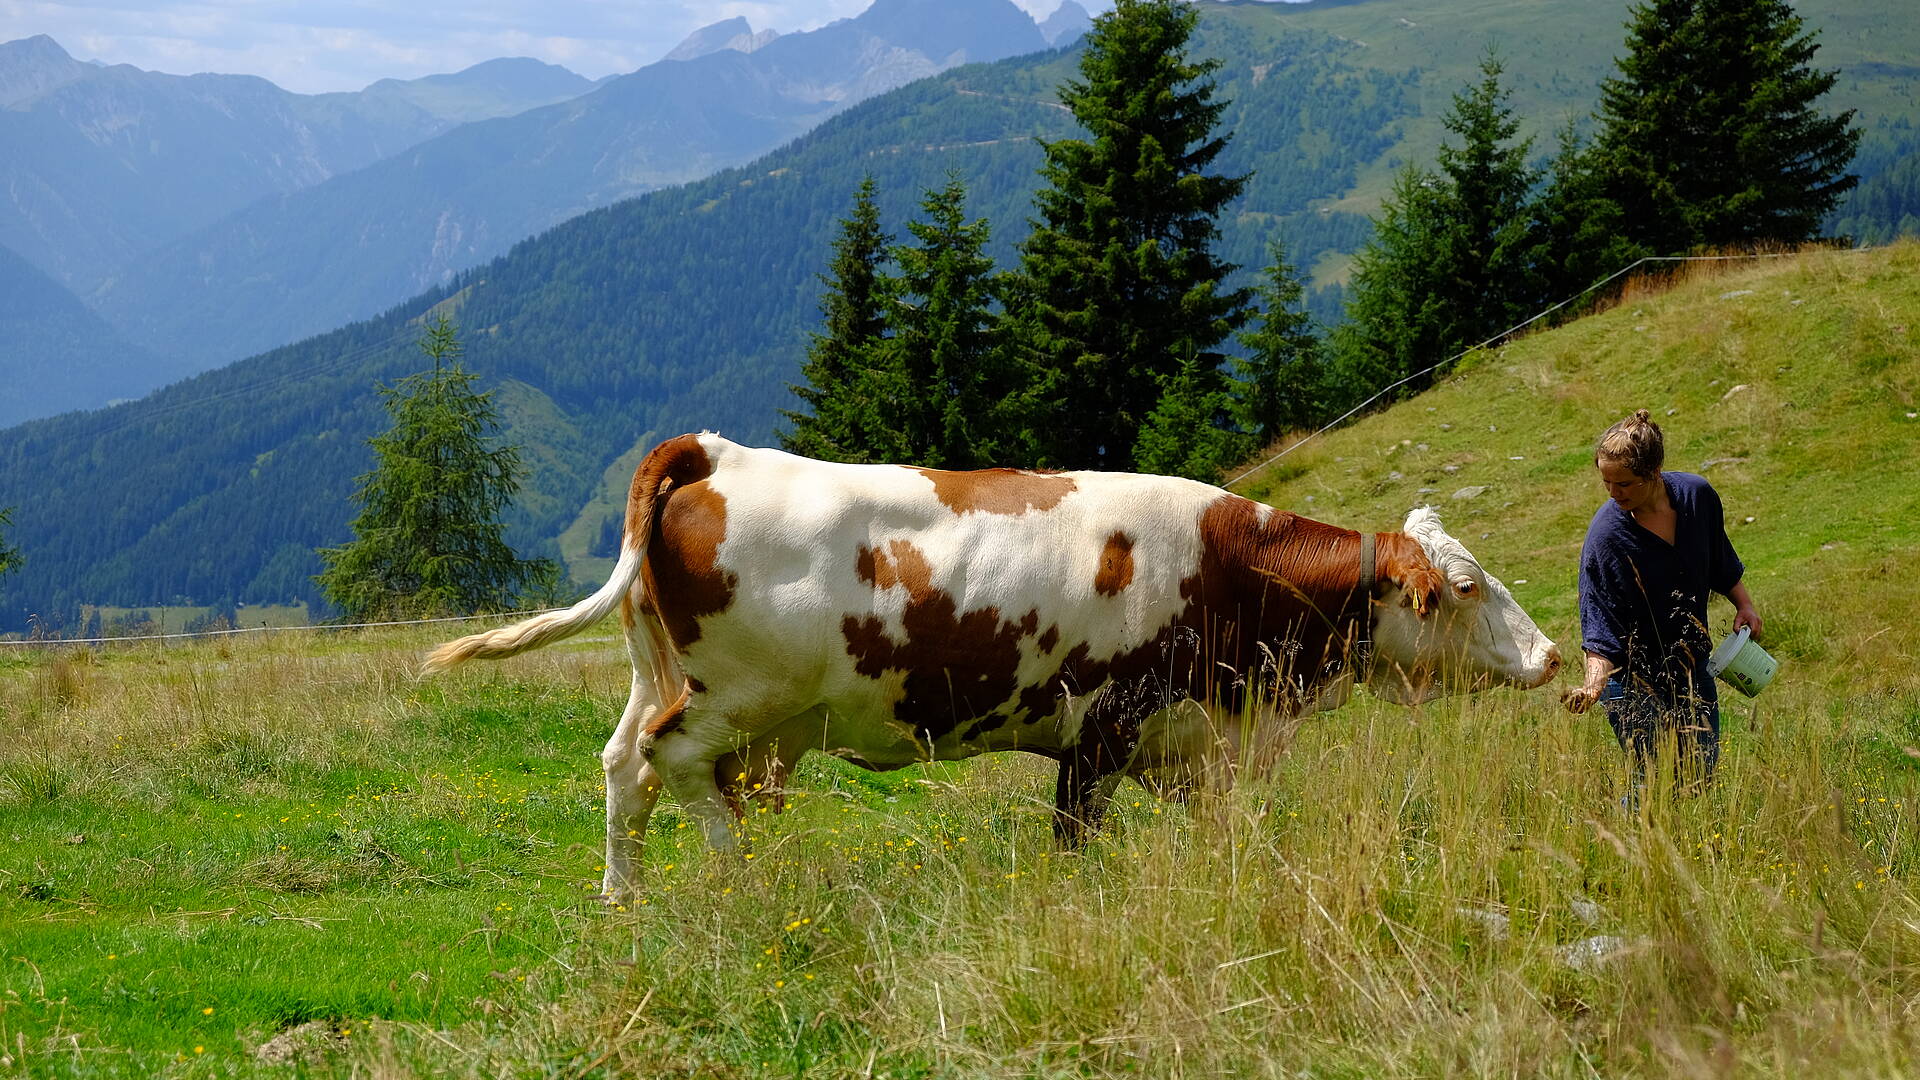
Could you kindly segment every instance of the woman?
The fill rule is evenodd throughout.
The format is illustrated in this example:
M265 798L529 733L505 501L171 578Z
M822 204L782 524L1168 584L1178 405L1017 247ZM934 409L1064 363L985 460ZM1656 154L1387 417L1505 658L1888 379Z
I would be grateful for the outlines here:
M1644 409L1610 427L1598 442L1595 462L1610 500L1595 513L1583 547L1578 578L1585 663L1585 684L1562 695L1569 712L1583 714L1596 700L1604 705L1620 746L1629 755L1636 789L1654 750L1658 732L1676 732L1681 764L1705 782L1717 763L1719 718L1714 681L1705 670L1713 645L1706 624L1709 592L1725 594L1735 606L1734 628L1749 627L1757 639L1763 625L1742 579L1744 567L1726 535L1721 499L1702 476L1664 470L1663 432Z

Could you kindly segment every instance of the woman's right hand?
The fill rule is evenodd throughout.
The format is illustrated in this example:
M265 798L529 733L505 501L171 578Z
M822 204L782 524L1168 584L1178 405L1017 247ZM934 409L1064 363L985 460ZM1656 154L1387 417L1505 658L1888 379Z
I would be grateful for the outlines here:
M1585 656L1583 685L1563 691L1561 698L1563 704L1571 714L1580 715L1587 711L1603 693L1608 679L1615 672L1612 662L1600 655L1588 652Z
M1561 702L1572 715L1581 715L1591 707L1600 695L1602 688L1585 686L1567 688L1561 695Z

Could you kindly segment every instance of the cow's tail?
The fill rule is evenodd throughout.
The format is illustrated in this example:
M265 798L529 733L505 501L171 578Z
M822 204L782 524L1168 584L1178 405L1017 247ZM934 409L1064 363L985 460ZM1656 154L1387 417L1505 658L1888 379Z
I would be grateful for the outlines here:
M620 556L609 580L596 592L567 609L544 613L513 625L472 635L441 645L428 655L423 670L429 674L444 671L472 659L498 659L535 649L578 633L603 619L631 593L641 578L658 499L674 483L685 484L704 478L712 472L708 457L697 436L684 435L655 446L636 471L629 496ZM633 613L651 622L657 617Z

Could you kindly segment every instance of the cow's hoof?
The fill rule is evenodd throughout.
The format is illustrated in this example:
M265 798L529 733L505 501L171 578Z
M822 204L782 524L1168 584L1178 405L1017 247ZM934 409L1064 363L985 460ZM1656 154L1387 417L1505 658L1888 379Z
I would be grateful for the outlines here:
M601 909L606 912L617 913L631 911L636 907L637 893L629 888L603 887L597 897Z

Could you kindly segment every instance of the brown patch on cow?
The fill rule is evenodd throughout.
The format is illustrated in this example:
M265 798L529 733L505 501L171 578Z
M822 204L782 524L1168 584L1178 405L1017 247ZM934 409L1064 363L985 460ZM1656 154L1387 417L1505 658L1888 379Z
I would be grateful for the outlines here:
M1057 624L1050 624L1046 631L1042 633L1037 642L1038 649L1043 653L1051 653L1059 642L1060 632Z
M622 625L625 629L631 631L636 625L631 591L622 595L620 608Z
M664 736L680 730L684 723L684 714L690 699L689 691L683 688L681 695L670 705L649 721L642 731L647 739L656 740Z
M1021 689L1018 700L1028 722L1056 711L1063 695L1087 695L1110 681L1141 719L1155 707L1183 696L1218 701L1235 710L1243 703L1249 680L1272 660L1283 668L1274 674L1308 693L1326 681L1353 638L1357 620L1368 617L1368 598L1359 588L1359 534L1284 512L1263 513L1257 503L1225 494L1208 505L1199 522L1201 559L1179 586L1181 605L1150 638L1110 656L1095 657L1086 641L1075 643L1045 680Z
M1438 608L1440 591L1445 584L1444 576L1432 564L1418 541L1403 533L1379 534L1376 546L1377 580L1391 582L1401 588L1400 604L1413 607L1418 616L1424 618Z
M1021 640L1038 630L1039 612L1033 609L1017 621L1006 621L996 606L961 612L953 595L933 586L933 568L922 551L905 539L895 539L883 549L862 548L856 559L856 571L878 589L904 588L908 598L901 617L905 640L895 640L877 615L844 615L840 629L858 674L877 680L890 672L904 673L902 696L895 702L895 717L929 740L940 738L968 721L976 721L968 738L1006 721L987 722L1015 696Z
M895 539L884 550L862 546L856 552L856 572L861 580L881 591L902 585L907 587L910 597L923 593L930 587L932 569L922 552L907 540Z
M917 469L932 482L936 498L956 514L978 512L1018 516L1028 512L1051 510L1076 489L1076 481L1066 475L1007 469L992 469L972 471L953 471Z
M1101 554L1100 565L1095 577L1094 586L1096 592L1109 597L1116 596L1130 584L1134 575L1132 551L1133 541L1125 532L1117 530L1107 538Z
M727 535L726 499L705 480L671 488L659 513L645 563L645 584L675 646L683 652L701 637L701 620L725 611L732 603L739 577L719 565L718 550Z

